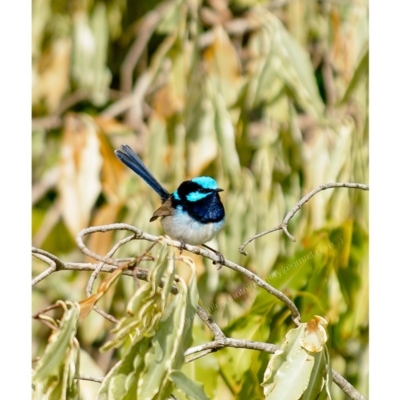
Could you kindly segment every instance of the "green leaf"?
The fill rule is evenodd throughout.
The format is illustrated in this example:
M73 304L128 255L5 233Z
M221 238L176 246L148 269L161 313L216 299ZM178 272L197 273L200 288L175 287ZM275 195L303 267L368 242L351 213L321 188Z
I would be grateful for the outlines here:
M138 394L140 399L150 399L157 394L157 398L164 399L170 394L172 387L169 383L168 378L171 370L180 368L183 364L184 358L183 354L186 349L185 342L188 340L187 335L191 332L194 313L194 307L188 302L190 299L186 285L181 278L174 280L179 292L168 305L161 320L153 339L151 348L145 357L145 367L141 375L138 385ZM190 281L192 291L196 291L194 286L195 278L195 271L193 265L191 269L192 275ZM197 293L194 293L194 299L197 299ZM173 265L173 257L169 260Z
M317 399L322 390L326 361L324 349L327 338L326 332L324 328L326 322L322 317L315 316L315 318L288 332L285 338L285 342L282 346L280 350L273 355L265 371L263 385L265 398L270 400L289 399L297 400L304 394L303 400Z
M291 96L295 98L300 106L316 117L321 117L324 109L324 105L320 96L314 75L314 71L309 56L301 46L288 32L284 26L276 16L261 9L254 9L254 18L263 29L256 32L252 45L258 52L259 59L249 85L251 85L255 105L268 98L270 103L282 94L283 85L289 89Z
M223 98L219 93L214 93L213 100L215 111L215 129L221 147L222 155L222 160L224 167L232 177L236 177L240 175L240 163L238 153L235 144L235 139L234 128L230 116ZM235 184L235 178L231 181Z
M190 400L208 400L209 398L204 391L203 385L201 385L191 380L185 375L179 371L174 371L170 374L170 378L175 385L178 389L185 393L186 397Z
M360 83L364 83L367 78L368 80L369 64L369 51L368 47L366 47L359 63L353 75L344 95L342 99L340 100L339 105L343 105L347 103L355 90Z
M182 0L176 0L174 1L164 2L159 9L159 12L162 13L162 17L159 23L158 23L156 31L160 34L170 34L176 32L178 26L179 26L185 21L187 8Z
M93 103L98 106L103 106L108 99L109 88L108 88L111 81L111 73L107 66L107 52L109 37L106 9L104 3L97 3L94 8L92 17L85 13L77 13L76 18L73 19L73 41L72 52L71 73L73 81L79 88L89 92Z
M320 352L315 354L314 359L315 357L315 362L310 377L307 389L303 395L302 400L317 400L323 388L326 383L325 379L325 371L326 361L325 352Z
M262 385L266 388L264 390L265 398L269 400L295 400L299 399L306 389L314 363L314 358L311 356L303 349L298 349L299 351L286 361L279 370L279 374L275 374L274 382L267 385Z
M170 262L166 262L166 258L168 253L167 246L162 244L155 266L150 274L149 281L140 286L128 303L127 310L128 316L121 319L114 331L115 335L113 339L109 341L102 347L102 351L108 350L114 347L119 347L124 341L128 340L132 343L140 341L144 336L148 336L162 317L166 302L167 296L171 288L173 279L173 266ZM166 273L163 288L159 288L164 273Z
M39 361L33 374L32 381L35 391L35 398L42 400L61 400L78 399L79 395L79 388L75 376L76 373L79 369L79 345L75 337L80 310L79 303L66 302L62 304L65 311L59 327L51 336L48 344L43 355Z
M184 352L192 342L191 335L193 320L198 298L195 269L193 262L188 262L191 267L191 272L188 285L179 277L175 275L175 261L172 248L167 251L167 246L162 242L162 248L158 256L156 264L149 277L149 281L139 288L128 304L127 311L131 315L122 319L115 331L115 337L104 349L113 347L122 348L122 358L106 376L100 389L99 399L104 399L126 400L136 398L143 400L158 399L163 400L171 394L174 386L169 378L171 371L181 368L184 361ZM169 293L173 280L179 292L174 297ZM162 279L164 284L162 288L158 287Z

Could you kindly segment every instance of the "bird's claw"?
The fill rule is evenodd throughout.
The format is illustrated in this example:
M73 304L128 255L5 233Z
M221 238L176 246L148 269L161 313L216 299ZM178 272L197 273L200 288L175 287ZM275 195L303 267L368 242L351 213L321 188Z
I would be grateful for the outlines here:
M225 261L225 260L224 256L220 253L221 252L215 251L215 253L219 259L218 261L213 261L212 264L214 265L219 264L218 270L220 270L222 267Z
M181 238L179 239L180 245L179 249L180 251L180 255L181 255L186 244Z

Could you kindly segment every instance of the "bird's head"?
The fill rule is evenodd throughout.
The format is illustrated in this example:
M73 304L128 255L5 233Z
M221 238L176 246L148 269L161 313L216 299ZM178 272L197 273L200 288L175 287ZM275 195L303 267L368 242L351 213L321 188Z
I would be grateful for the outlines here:
M200 176L187 181L182 182L178 189L173 193L173 197L177 200L187 201L192 202L196 202L206 198L210 196L218 196L218 192L224 191L220 188L219 188L216 182L213 178L205 176Z

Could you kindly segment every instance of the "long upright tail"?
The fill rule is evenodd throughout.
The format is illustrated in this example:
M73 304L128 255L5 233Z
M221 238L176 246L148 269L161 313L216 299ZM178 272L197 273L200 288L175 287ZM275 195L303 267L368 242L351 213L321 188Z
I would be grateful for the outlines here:
M145 181L152 189L156 191L161 198L163 202L171 195L156 179L151 173L136 153L127 145L122 145L120 150L115 150L116 156L127 166L131 169Z

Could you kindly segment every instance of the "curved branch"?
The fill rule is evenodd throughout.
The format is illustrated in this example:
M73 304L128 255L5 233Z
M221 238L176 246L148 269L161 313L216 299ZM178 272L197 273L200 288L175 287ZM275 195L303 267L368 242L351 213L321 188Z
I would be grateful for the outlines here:
M55 256L51 255L53 260L57 260L56 262L57 266L56 270L51 272L60 271L95 271L99 264L87 263L76 263L64 262L60 260ZM144 281L148 281L148 270L146 269L136 267L134 271L129 269L123 271L122 274L128 276L135 277L139 279ZM107 273L111 273L115 271L118 267L104 264L100 272ZM49 268L37 277L32 280L32 286L34 286L39 282L38 278L51 268ZM127 261L131 261L131 259L118 259L114 260L119 264L122 263L126 263ZM176 295L178 291L176 287L172 285L171 293ZM34 248L32 250L34 257L36 251L47 253L43 250ZM146 258L143 258L143 260L154 260L150 257ZM49 261L44 258L40 258L45 262L49 263ZM162 287L164 283L163 279L160 284L160 287ZM49 272L46 276L50 275Z
M341 187L349 188L365 190L369 190L369 186L365 184L357 183L338 183L329 183L321 185L305 196L298 202L292 210L287 213L282 223L273 228L266 231L260 233L246 240L239 248L239 252L244 255L248 254L243 250L249 243L258 238L278 230L283 230L286 235L294 242L297 240L290 234L287 228L289 222L305 203L309 201L312 197L321 191L328 189L337 188L343 188Z
M286 295L269 284L254 273L247 269L239 265L228 260L223 260L222 264L219 257L214 253L208 250L193 245L185 244L183 248L195 254L203 256L244 275L251 280L258 286L262 288L280 300L290 309L294 323L297 325L300 323L300 313L295 305ZM141 239L153 242L158 242L161 237L146 233L133 226L122 223L113 224L86 228L79 233L76 239L77 245L84 254L101 262L103 261L111 265L116 265L114 260L108 257L102 257L87 248L83 241L83 237L89 234L97 232L106 232L112 230L126 230L134 233L133 239ZM182 249L182 243L168 238L164 240L167 245Z
M37 276L32 281L32 286L34 286L38 283L57 270L57 265L54 260L46 256L41 254L37 254L33 253L33 257L34 256L50 265L50 267Z
M93 273L92 273L87 285L86 292L87 297L90 297L92 293L94 283L97 278L98 275L102 269L105 264L104 260L97 265L97 266ZM132 235L122 240L121 240L107 253L105 257L106 259L113 256L114 254L121 246L130 241L136 236Z

